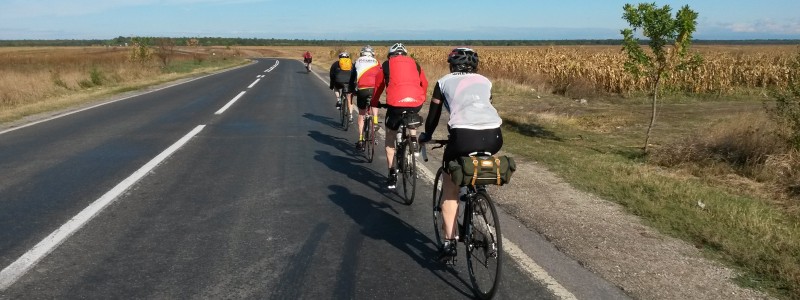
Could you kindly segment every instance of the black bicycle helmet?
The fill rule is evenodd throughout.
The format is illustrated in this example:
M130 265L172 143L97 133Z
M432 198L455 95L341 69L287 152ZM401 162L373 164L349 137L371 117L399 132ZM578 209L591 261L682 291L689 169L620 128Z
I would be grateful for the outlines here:
M472 49L468 48L454 48L448 56L448 63L450 64L450 68L451 72L477 72L479 60L477 52Z

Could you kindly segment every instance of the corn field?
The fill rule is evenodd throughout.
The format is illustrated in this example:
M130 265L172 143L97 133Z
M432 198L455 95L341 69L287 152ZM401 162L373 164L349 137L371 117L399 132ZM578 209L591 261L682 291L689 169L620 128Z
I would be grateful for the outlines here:
M488 77L508 79L522 84L550 86L552 91L562 91L574 85L580 85L598 92L612 93L616 94L648 90L645 78L635 78L622 68L627 57L620 46L530 46L528 47L474 47L480 54L480 72ZM755 46L693 46L692 51L700 54L705 61L696 69L675 73L664 82L665 89L669 90L695 93L724 94L732 93L745 89L757 89L787 86L790 59L800 50L799 46L771 45L759 45ZM437 67L446 68L446 57L451 47L409 46L409 53L425 67ZM358 47L344 47L340 49L326 51L333 57L342 49L357 53ZM381 47L376 47L378 56L384 58L386 49Z

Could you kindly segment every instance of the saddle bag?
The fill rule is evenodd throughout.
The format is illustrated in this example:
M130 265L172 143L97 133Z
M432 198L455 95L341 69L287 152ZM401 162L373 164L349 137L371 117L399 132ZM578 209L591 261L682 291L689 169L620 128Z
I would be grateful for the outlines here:
M413 129L419 127L422 123L422 117L417 113L413 112L409 112L404 115L404 121L407 127L411 129Z
M450 175L453 182L458 186L491 185L497 185L501 186L510 182L511 177L516 169L516 165L512 157L505 155L500 156L496 155L490 156L464 156L452 161L447 162L447 170Z

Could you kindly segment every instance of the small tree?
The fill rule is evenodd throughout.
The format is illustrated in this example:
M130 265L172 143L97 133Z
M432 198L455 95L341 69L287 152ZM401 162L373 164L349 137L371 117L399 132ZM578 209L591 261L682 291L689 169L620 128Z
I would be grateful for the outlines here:
M785 91L775 90L769 94L774 101L774 107L765 102L765 106L768 113L784 131L780 133L789 143L795 149L800 150L800 50L792 62L790 68L788 86Z
M629 4L625 4L623 17L632 27L620 31L624 38L623 49L628 54L628 60L624 63L625 70L638 78L644 76L648 81L652 95L652 112L643 150L647 153L652 131L656 118L658 94L664 79L668 77L671 72L699 64L701 60L699 56L687 57L692 35L696 27L698 14L690 9L688 5L681 7L674 19L671 13L671 8L667 5L660 8L654 3L641 3L636 6ZM641 35L650 39L648 43L651 53L644 51L634 34L641 29ZM673 47L668 47L671 42Z
M170 38L157 38L156 41L156 49L155 54L161 62L163 67L167 67L167 66L175 51L175 42Z
M131 60L143 64L150 60L152 54L150 48L149 50L150 39L142 37L132 38L133 47L131 50Z

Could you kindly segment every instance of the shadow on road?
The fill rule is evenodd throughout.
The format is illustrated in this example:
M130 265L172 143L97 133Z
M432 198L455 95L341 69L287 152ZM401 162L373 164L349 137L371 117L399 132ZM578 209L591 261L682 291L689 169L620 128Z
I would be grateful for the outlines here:
M454 277L444 278L445 273L452 273L450 269L433 260L437 253L434 242L424 234L398 217L398 213L391 205L375 201L353 193L345 187L337 185L332 185L328 188L333 192L329 197L331 201L340 206L360 227L350 231L344 242L343 257L340 266L339 278L333 295L339 299L351 299L355 297L356 284L359 280L358 275L359 265L361 258L360 251L365 247L363 243L366 238L377 240L383 240L406 254L423 268L428 270L457 291L466 296L472 295L469 285L457 274L453 274L460 284L455 284L449 281Z
M309 113L305 113L304 112L303 117L310 120L315 121L324 125L328 126L332 128L339 129L341 130L341 127L338 118L335 122L332 118L318 115ZM336 109L332 107L331 109Z

